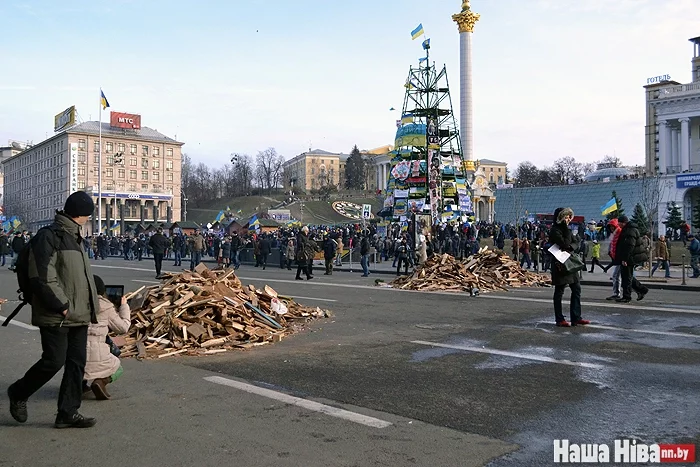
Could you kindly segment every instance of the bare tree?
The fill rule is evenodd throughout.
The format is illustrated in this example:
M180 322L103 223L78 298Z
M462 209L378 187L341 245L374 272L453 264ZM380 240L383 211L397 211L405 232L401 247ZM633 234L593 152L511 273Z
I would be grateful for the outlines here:
M262 189L266 189L270 192L279 186L282 179L282 175L284 159L280 154L279 156L274 148L270 148L259 152L256 157L255 174L259 184Z
M658 234L659 216L666 216L666 209L664 206L664 212L659 212L659 208L661 201L666 199L672 188L672 184L671 180L664 180L660 175L648 176L643 177L641 198L639 203L644 210L649 222L649 229L651 233L649 254L650 262L650 267L652 260L652 253L654 250L654 235ZM651 278L651 267L649 269L649 275Z
M558 183L563 185L571 183L580 183L583 178L583 168L581 163L577 162L575 158L571 157L564 157L554 161L553 168L553 172Z
M621 167L623 166L622 162L618 157L614 156L605 155L598 163L598 164L602 164L608 167L615 167L613 168Z

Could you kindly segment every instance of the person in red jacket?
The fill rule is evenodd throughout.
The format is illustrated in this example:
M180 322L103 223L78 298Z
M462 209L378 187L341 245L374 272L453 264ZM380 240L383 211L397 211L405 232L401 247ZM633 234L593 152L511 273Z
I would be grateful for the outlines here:
M611 267L615 267L612 277L613 285L613 294L605 299L608 300L616 300L622 297L621 290L620 261L616 259L617 244L618 242L621 230L618 219L613 219L608 222L607 227L611 236L608 254L611 259L611 263L603 270L607 272Z

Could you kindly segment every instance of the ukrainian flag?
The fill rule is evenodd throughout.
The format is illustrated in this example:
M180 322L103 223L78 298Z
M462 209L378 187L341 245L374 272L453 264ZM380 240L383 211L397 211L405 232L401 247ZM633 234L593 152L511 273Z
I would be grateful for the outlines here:
M109 103L105 95L101 89L100 91L101 95L101 99L100 100L103 110L109 107L110 107Z
M424 34L424 31L422 23L420 24L419 24L417 28L410 32L413 40L417 39L419 37Z
M249 223L249 227L252 227L260 224L259 220L255 214L250 220Z
M413 114L411 113L407 113L403 115L402 114L401 123L413 123L414 119Z
M219 212L214 221L214 223L219 222L220 222L224 219L225 215L223 210Z
M618 210L618 207L616 202L616 198L612 198L611 200L607 202L604 206L601 206L601 213L602 215L606 215L613 212Z

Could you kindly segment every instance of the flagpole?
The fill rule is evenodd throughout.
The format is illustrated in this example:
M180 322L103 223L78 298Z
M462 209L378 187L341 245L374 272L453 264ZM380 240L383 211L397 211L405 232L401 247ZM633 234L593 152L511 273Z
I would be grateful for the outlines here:
M102 189L101 191L102 165L102 129L101 125L102 121L101 117L102 111L102 91L100 87L99 112L99 149L98 156L99 154L98 165L98 176L97 180L98 188L98 220L97 224L98 230L97 235L101 234L101 218L102 212L101 207Z

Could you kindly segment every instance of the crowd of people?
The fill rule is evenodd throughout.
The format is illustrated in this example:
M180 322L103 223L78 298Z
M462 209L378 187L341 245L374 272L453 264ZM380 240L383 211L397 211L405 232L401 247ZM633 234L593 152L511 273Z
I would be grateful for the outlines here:
M582 316L579 272L585 268L590 242L591 272L597 266L606 271L613 266L613 294L607 299L629 304L635 291L639 302L650 290L635 278L634 269L650 261L648 237L640 234L638 226L624 215L603 223L603 229L571 229L574 212L569 207L555 210L553 225L526 222L521 226L479 223L444 223L436 226L416 225L415 232L396 224L380 229L375 225L313 226L244 235L194 230L190 235L178 232L169 237L162 229L136 235L83 237L81 230L95 210L92 198L80 190L69 196L62 211L57 212L53 224L38 231L34 237L28 231L17 231L10 235L0 230L0 257L3 266L8 253L13 259L9 269L16 269L21 290L32 309L32 324L40 328L42 356L23 376L8 388L11 416L21 424L28 420L27 400L65 367L58 400L57 428L85 428L95 426L96 420L78 413L84 393L92 392L99 401L111 398L107 387L123 374L117 350L110 343L108 332L127 333L130 325L130 309L124 297L116 304L107 295L103 279L92 274L90 257L97 259L118 255L129 261L153 257L158 279L164 258L173 258L177 267L189 256L191 269L195 269L205 255L214 258L221 267L239 267L241 249L250 248L255 258L255 266L265 269L272 249L279 249L279 267L291 270L296 263L296 280L313 280L312 265L318 253L323 255L326 275L332 274L335 265L342 265L344 250L358 251L364 277L369 276L369 255L373 249L379 261L391 261L398 275L436 255L447 254L462 259L476 253L483 239L491 236L497 248L504 249L506 236L512 240L512 253L530 268L538 269L542 258L542 270L551 270L556 327L566 327L590 324ZM669 242L662 235L656 243L652 273L662 266L669 275ZM688 232L685 237L691 257L695 277L699 277L700 241ZM604 266L600 258L600 237L609 239L608 250L609 264ZM569 321L563 314L562 299L567 286L571 291Z

